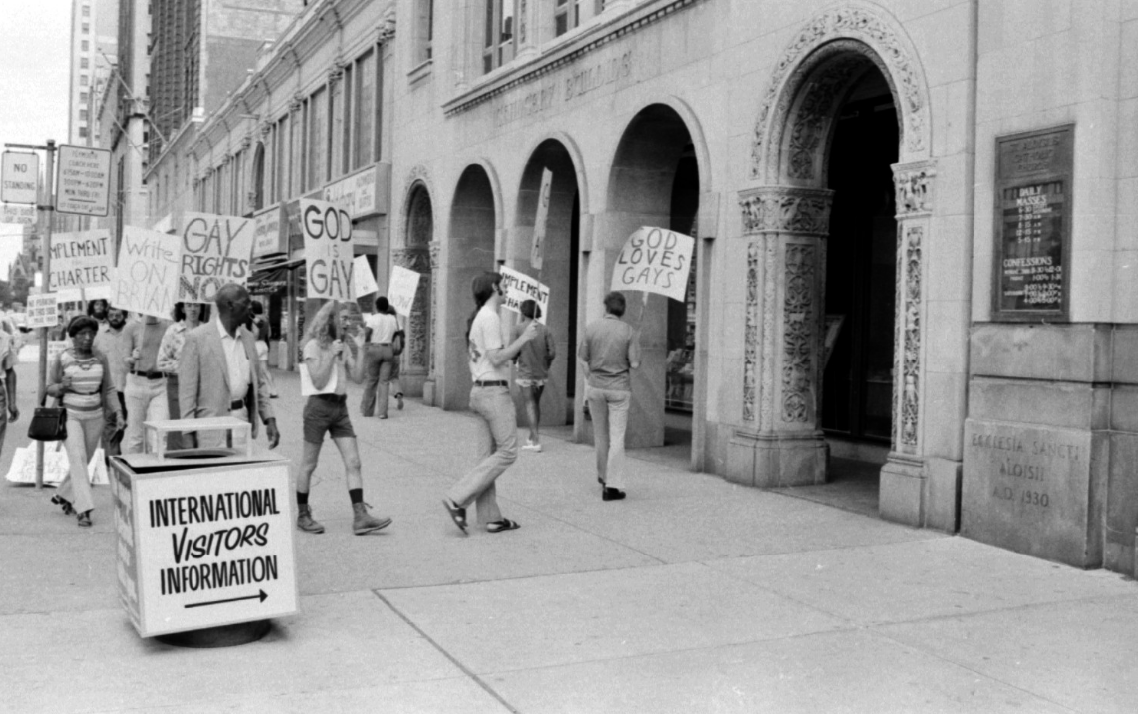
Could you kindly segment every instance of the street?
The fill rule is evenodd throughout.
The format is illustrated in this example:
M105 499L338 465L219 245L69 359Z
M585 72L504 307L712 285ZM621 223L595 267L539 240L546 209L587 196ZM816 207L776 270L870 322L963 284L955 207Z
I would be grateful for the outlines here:
M326 534L296 533L302 613L276 622L261 641L225 649L184 649L137 637L117 599L110 490L97 486L93 529L82 529L48 502L51 491L6 483L0 500L0 667L6 684L0 710L14 712L465 712L1133 712L1138 695L1132 644L1138 640L1138 585L1115 573L1075 569L931 531L911 529L793 497L736 486L720 478L654 462L649 452L631 452L627 501L602 503L590 446L570 443L566 428L546 436L544 453L524 452L497 484L503 514L522 524L514 533L460 535L439 503L444 489L472 463L473 417L428 407L412 399L386 421L358 417L360 388L352 384L349 399L360 444L367 502L395 522L379 534L354 537L342 466L333 444L326 442L309 501ZM276 371L281 451L296 463L301 456L301 399L296 375ZM0 461L5 472L14 448L24 443L34 398L36 364L22 363L19 368L21 420L10 428Z

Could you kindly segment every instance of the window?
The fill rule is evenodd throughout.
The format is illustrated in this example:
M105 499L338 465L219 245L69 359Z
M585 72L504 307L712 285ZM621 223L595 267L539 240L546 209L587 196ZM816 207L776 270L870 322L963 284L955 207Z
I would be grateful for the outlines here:
M90 6L88 5L83 5L82 8L82 16L85 17L89 17L90 15Z
M88 86L89 80L88 76L86 75L80 75L80 85L83 86Z
M290 136L290 159L292 168L289 185L292 196L298 196L305 191L303 181L305 176L304 171L304 128L308 102L304 102L302 106L290 116L291 131Z
M89 34L90 32L90 24L86 22L83 22L81 28L81 32L84 34Z
M415 23L413 31L413 41L414 45L413 64L418 65L428 61L432 58L433 20L433 0L416 0L416 8Z
M81 49L84 53L85 52L89 51L89 41L85 40L84 39L81 43Z
M275 202L282 201L290 197L287 186L286 162L287 152L287 144L289 115L287 114L278 121L274 136L274 158L273 162L274 176L274 186L273 196Z
M81 92L80 95L80 102L84 103L88 101L89 96L89 92Z
M309 130L308 141L308 166L306 186L307 190L321 187L326 180L327 148L328 92L322 88L311 95L308 104L308 126Z
M80 69L89 69L89 59L86 57L82 57L80 60Z
M79 137L82 138L86 138L88 135L88 131L86 127L80 127L78 131L79 133Z
M329 170L329 178L339 177L344 171L343 158L344 116L344 85L343 76L337 81L330 84L329 111L329 148L330 165Z
M79 111L80 119L80 120L85 121L87 121L89 117L88 110L84 109L83 109Z
M483 50L483 73L488 73L497 68L512 61L516 50L515 34L516 0L486 0L485 28Z
M376 83L377 71L375 53L369 51L360 58L356 64L355 78L356 84L355 92L354 143L352 162L353 168L359 168L374 161L376 102Z
M580 5L581 0L556 0L556 4L554 13L555 17L555 36L559 36L579 26L581 10Z

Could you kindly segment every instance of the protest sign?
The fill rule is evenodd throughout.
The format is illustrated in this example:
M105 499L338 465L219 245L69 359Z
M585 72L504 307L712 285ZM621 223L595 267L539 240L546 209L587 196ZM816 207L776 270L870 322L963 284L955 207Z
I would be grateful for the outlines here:
M409 317L414 303L420 277L419 273L397 266L393 266L389 284L388 295L389 302L395 309L397 313Z
M59 321L57 295L53 293L28 295L26 326L30 329L55 327Z
M636 290L660 294L681 302L685 299L694 241L692 237L659 228L642 227L631 235L622 249L613 271L611 290Z
M102 229L82 232L54 234L51 241L51 255L48 291L53 292L65 289L80 289L111 284L114 265L113 244L109 230Z
M114 291L110 302L115 306L130 312L170 319L174 305L177 301L181 270L182 237L129 226L124 226L118 266L115 272Z
M502 307L520 314L521 303L528 299L534 300L540 309L541 315L537 321L542 324L546 324L548 313L549 287L520 272L501 266L498 271L504 277L501 284L504 294L502 302Z
M366 256L359 256L354 259L353 268L354 273L353 282L355 289L354 297L359 298L370 294L377 293L379 289Z
M254 233L254 221L246 218L197 213L185 213L181 237L182 247L180 281L178 300L184 302L205 303L212 302L221 287L231 283L245 286L250 272Z
M353 284L353 241L351 217L347 212L326 201L303 199L299 202L301 206L301 224L304 235L307 279L307 297L349 301L354 299Z
M553 175L546 167L543 171L542 181L539 196L537 212L534 228L530 262L532 267L538 271L542 270L543 262L545 237L547 229L549 202Z

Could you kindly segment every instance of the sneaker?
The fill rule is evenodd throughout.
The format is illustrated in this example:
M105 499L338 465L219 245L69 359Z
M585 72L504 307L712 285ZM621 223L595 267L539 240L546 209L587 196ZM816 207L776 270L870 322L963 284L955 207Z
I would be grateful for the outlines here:
M303 531L316 534L323 533L325 530L324 526L312 518L311 509L308 504L298 506L297 528Z
M391 524L391 519L386 517L377 518L370 515L367 510L370 506L364 503L353 503L354 516L352 528L355 535L362 535L383 529Z
M524 451L539 452L539 453L543 451L543 446L539 443L535 443L531 441L527 441L520 449Z

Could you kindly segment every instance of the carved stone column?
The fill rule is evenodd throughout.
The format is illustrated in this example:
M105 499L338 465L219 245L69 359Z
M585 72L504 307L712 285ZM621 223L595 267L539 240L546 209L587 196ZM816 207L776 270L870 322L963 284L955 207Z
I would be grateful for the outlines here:
M896 302L892 420L892 448L881 474L880 507L882 517L918 526L924 525L925 473L922 445L923 375L924 355L923 334L927 299L924 278L925 257L929 236L933 203L934 163L929 161L893 165L896 195L897 243Z
M423 399L425 404L440 405L435 393L437 382L436 359L438 340L437 331L438 300L440 268L440 255L441 245L439 241L431 241L428 245L428 249L431 273L428 346L428 375L424 384Z
M832 191L784 187L765 187L740 193L746 258L744 304L743 395L742 422L729 442L727 471L729 479L761 487L821 483L825 477L825 445L820 429L823 303L825 279L825 238L828 233Z
M407 326L407 344L404 353L403 374L425 376L428 372L430 347L429 330L430 316L428 306L430 300L431 280L431 260L426 247L393 249L391 253L393 264L418 273L420 277Z

